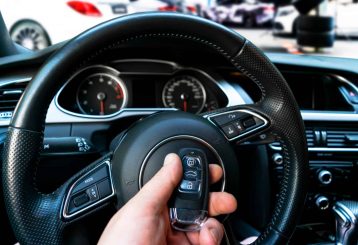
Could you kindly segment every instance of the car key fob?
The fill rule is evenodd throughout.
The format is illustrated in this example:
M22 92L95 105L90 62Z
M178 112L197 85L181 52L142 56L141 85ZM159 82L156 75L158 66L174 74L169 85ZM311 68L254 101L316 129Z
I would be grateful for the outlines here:
M209 192L208 173L208 164L205 153L198 149L187 148L189 149L184 149L179 152L179 156L181 157L183 168L183 176L181 182L174 193L169 203L170 222L174 229L184 231L195 231L200 230L202 225L206 221L208 213L208 198Z

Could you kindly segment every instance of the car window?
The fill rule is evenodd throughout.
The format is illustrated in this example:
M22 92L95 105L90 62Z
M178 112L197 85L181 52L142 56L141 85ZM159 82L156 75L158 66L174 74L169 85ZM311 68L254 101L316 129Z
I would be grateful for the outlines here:
M302 54L313 54L342 57L358 58L358 23L356 15L358 11L358 0L334 0L310 1L320 3L316 6L312 6L303 0L295 1L299 4L292 5L290 0L259 1L255 0L79 0L0 0L0 9L12 39L19 44L31 50L39 50L62 41L69 39L89 28L105 21L133 13L155 11L178 12L186 14L199 16L225 25L240 33L265 51L281 53Z

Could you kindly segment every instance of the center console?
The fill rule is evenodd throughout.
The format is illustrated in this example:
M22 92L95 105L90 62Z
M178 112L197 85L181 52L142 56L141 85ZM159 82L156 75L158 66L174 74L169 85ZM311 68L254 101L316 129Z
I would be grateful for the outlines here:
M301 222L301 228L306 228L317 235L320 239L328 241L334 241L334 216L332 210L333 205L338 201L345 200L358 200L358 162L358 130L357 125L346 123L314 122L306 122L306 132L309 155L309 166L310 170L309 175L308 194L304 211ZM275 181L276 188L278 188L279 181L282 177L283 161L281 153L281 147L279 143L274 143L269 146L269 155L271 163L272 176Z

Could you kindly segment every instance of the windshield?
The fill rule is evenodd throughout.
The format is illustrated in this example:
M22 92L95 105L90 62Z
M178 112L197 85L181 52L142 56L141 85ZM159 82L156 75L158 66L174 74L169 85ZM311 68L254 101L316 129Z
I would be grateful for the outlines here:
M0 0L0 9L12 39L17 43L31 50L38 50L69 39L89 28L110 19L138 12L155 11L179 12L192 15L196 15L225 25L241 34L265 51L269 52L299 54L314 54L341 57L358 58L358 23L357 19L358 7L358 0L338 0L334 1L322 0L309 1L299 0L293 5L290 0L260 1L250 0L133 0L19 0Z

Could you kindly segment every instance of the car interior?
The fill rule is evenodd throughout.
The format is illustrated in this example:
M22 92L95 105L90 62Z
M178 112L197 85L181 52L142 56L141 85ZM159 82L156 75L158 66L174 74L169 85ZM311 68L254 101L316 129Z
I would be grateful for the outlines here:
M71 39L34 52L25 49L12 41L0 14L0 133L2 157L1 164L2 169L0 199L1 244L95 244L112 215L134 196L161 167L166 153L175 152L184 158L194 154L209 163L219 164L224 169L224 176L219 183L209 187L211 191L226 191L233 194L239 203L234 214L217 217L225 226L225 236L221 244L238 244L247 237L257 237L255 244L334 244L341 238L345 244L357 244L357 221L358 155L358 64L357 59L264 52L249 40L227 27L196 16L177 13L154 12L131 14L102 23ZM203 179L192 182L199 185ZM177 222L181 218L178 210Z

